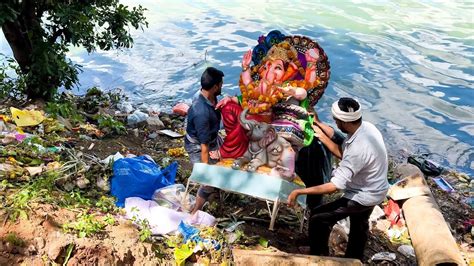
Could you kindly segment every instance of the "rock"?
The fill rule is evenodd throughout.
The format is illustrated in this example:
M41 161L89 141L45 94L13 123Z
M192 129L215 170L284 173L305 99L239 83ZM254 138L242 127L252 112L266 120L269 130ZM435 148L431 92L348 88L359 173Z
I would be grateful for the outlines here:
M44 238L40 237L36 237L35 239L34 237L34 242L36 246L37 249L39 250L44 248L45 246L45 242Z
M161 121L159 117L148 117L146 120L146 122L147 128L153 131L159 130L164 128L165 126L163 122Z
M0 265L11 265L11 260L9 258L5 257L4 258L1 254L0 256Z
M103 191L108 192L110 191L110 185L109 181L105 178L103 177L99 177L96 182L97 187Z
M81 189L83 189L87 187L90 183L90 181L86 178L80 178L76 180L76 185Z
M53 261L57 261L56 260L61 254L63 250L63 249L69 244L65 242L60 240L56 240L48 244L48 249L47 254L49 258Z
M165 115L160 116L161 121L162 121L165 126L170 126L172 122L171 118L167 115L163 114Z
M132 131L134 136L138 138L139 136L139 132L138 128L134 128L136 129L132 129L134 130Z
M403 164L397 165L394 169L394 174L397 179L400 178L404 178L408 176L419 174L419 175L423 176L423 174L419 168L412 164L405 163Z
M12 243L8 242L7 242L5 243L4 244L4 250L8 253L12 253L14 250L14 245Z
M150 139L154 139L158 137L158 134L155 132L148 135L149 140Z

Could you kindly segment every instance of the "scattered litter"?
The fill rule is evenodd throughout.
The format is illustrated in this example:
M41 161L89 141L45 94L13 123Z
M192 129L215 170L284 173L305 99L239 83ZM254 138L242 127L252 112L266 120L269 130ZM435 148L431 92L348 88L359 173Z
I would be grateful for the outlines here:
M184 135L168 129L163 129L165 130L159 130L158 132L161 134L163 134L173 138L177 138L185 136Z
M350 221L349 217L346 218L338 221L337 224L339 224L343 229L346 234L349 234L350 230Z
M396 255L395 253L387 252L380 252L375 254L371 257L372 262L373 261L394 261L396 259Z
M154 132L148 135L149 140L150 139L154 139L158 137L158 134L155 132Z
M411 257L415 258L415 252L413 246L404 244L404 245L399 246L397 250L399 252L405 256L407 257Z
M12 116L13 120L17 126L23 127L26 126L35 126L39 124L44 120L44 116L43 115L40 111L32 110L22 110L12 107L10 109Z
M377 205L376 205L373 210L369 218L369 222L374 222L381 218L381 217L385 216L385 214L383 210Z
M32 177L40 174L43 172L43 168L42 166L39 166L35 167L25 167L25 168Z
M423 156L419 156L413 155L415 156L409 156L407 160L407 162L416 166L426 175L429 176L438 176L442 173L444 169L439 165L431 160L427 159Z
M134 109L131 103L127 102L119 102L121 103L117 104L117 108L122 112L127 114L132 112Z
M106 165L116 161L119 159L126 158L119 152L115 153L117 154L111 155L110 155L104 159L100 161L101 163L106 164Z
M216 224L216 220L214 216L211 215L206 212L198 210L198 211L194 213L191 217L187 218L186 221L187 222L194 225L214 226Z
M88 146L88 150L92 150L95 145L95 143L91 143L89 147Z
M113 176L111 180L111 194L117 198L116 206L123 207L125 199L129 197L139 197L146 200L151 200L156 189L174 184L178 165L175 161L162 170L153 160L146 156L138 156L134 158L125 158L115 161L113 165Z
M144 113L139 110L135 110L134 112L127 117L127 121L128 125L135 125L141 122L147 121L146 120L149 116L148 114Z
M191 194L186 195L186 191L183 184L174 184L161 188L157 189L153 194L152 199L157 202L160 206L169 208L174 210L181 211L191 211L194 206L195 202L195 197Z
M151 200L145 200L138 197L130 197L125 200L124 207L126 211L127 218L132 220L139 221L147 220L150 226L150 229L154 235L163 235L171 233L177 230L180 223L184 220L188 219L191 215L187 213L181 212L176 211L168 208L159 206L157 203Z
M168 155L174 157L180 157L184 155L185 154L185 150L184 147L179 147L177 148L172 148L168 149L167 154Z
M397 244L411 244L411 242L410 237L408 233L407 227L403 226L405 227L393 227L387 230L387 233L389 238L392 243Z
M401 219L401 210L397 202L391 199L389 199L388 203L384 208L384 212L387 218L391 223L391 225L395 225L402 226L404 225L402 220Z
M245 221L241 221L237 222L238 221L231 223L229 226L224 229L227 232L231 232L235 231L238 226L245 223Z
M454 189L444 178L440 177L436 178L433 178L433 181L443 190L449 193L454 191Z
M188 111L190 107L185 103L178 103L172 108L172 112L182 116L186 116Z

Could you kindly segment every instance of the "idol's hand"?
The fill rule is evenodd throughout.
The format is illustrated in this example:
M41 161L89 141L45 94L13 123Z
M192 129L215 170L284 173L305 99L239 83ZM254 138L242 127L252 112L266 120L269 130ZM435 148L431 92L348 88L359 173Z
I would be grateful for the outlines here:
M243 71L247 70L249 68L251 60L252 60L252 50L248 50L244 55L242 62L242 67Z
M216 151L210 151L209 154L210 158L216 160L220 160L220 155L219 150L214 150Z
M215 108L217 109L221 109L224 106L231 101L232 101L232 97L228 96L225 96L224 98L217 103Z
M305 53L305 58L307 62L314 63L318 61L320 57L319 54L319 50L315 48L314 48L307 50Z

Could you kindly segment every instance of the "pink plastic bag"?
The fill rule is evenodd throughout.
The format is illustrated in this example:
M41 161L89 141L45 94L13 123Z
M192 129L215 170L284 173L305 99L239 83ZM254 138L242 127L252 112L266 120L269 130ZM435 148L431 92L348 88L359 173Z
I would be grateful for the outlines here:
M175 113L182 116L186 116L188 111L190 107L187 104L183 103L177 103L172 109L173 113Z

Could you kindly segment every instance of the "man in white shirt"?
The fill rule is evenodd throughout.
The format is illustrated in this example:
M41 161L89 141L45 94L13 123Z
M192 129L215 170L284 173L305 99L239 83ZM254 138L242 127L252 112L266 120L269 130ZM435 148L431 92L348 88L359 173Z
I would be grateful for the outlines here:
M362 120L361 106L357 100L350 98L341 98L332 105L332 113L338 128L348 136L341 145L334 143L331 138L334 131L328 126L320 122L313 126L315 134L323 144L327 146L332 153L341 160L338 166L332 173L330 182L322 185L295 190L288 196L288 205L293 206L297 197L303 194L315 195L332 193L338 190L343 190L344 194L340 199L311 210L311 216L309 222L309 235L311 255L329 255L328 241L333 225L343 218L350 217L350 234L345 256L351 258L362 259L368 235L368 219L374 206L384 201L389 187L387 176L388 160L385 145L381 134L373 124Z

